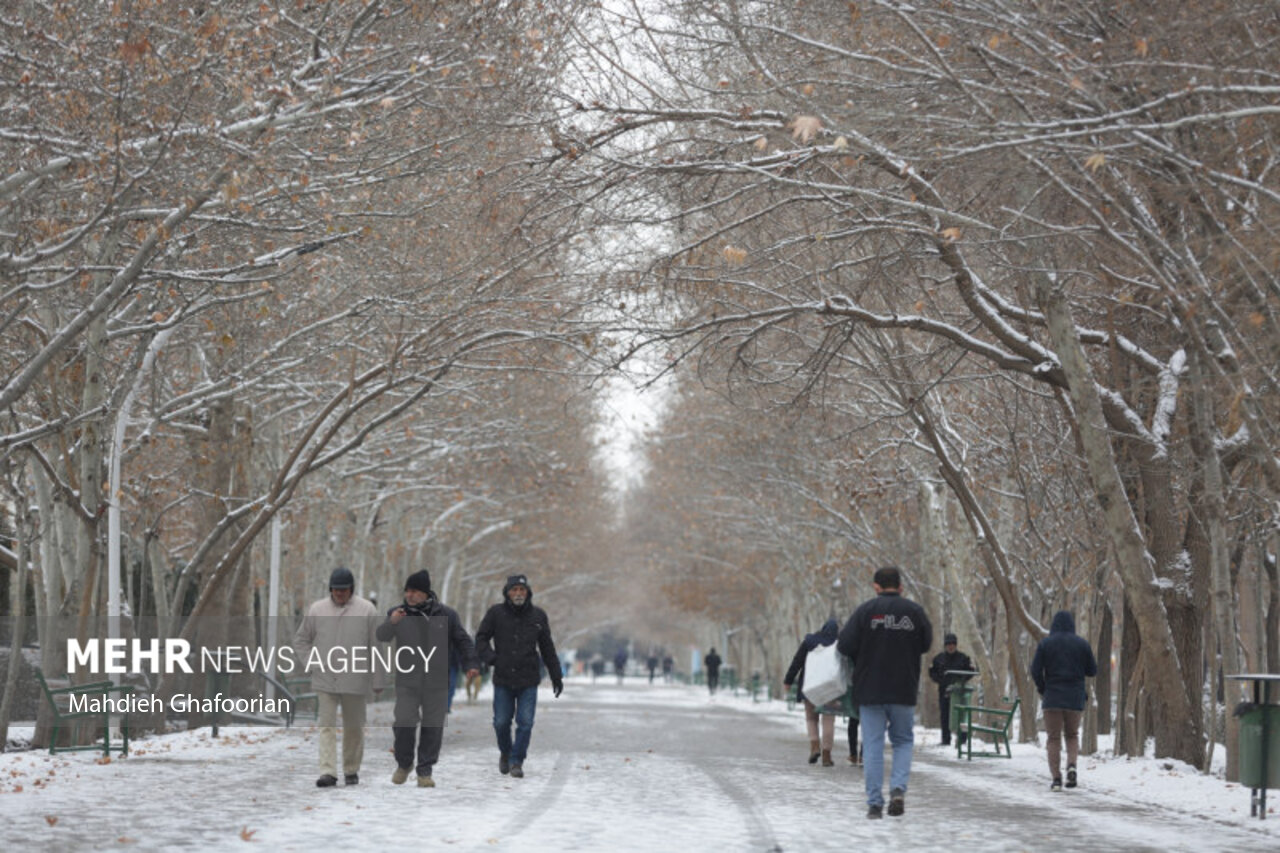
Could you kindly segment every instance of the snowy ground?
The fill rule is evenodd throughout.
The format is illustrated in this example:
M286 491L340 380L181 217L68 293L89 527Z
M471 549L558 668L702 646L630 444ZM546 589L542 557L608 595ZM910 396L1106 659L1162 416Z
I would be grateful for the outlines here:
M499 776L486 694L476 706L455 705L433 789L392 786L388 705L375 705L359 787L318 790L314 730L224 729L216 741L202 731L139 740L132 755L103 765L93 753L50 756L41 750L0 755L0 850L203 849L378 850L401 848L520 851L806 850L882 849L1015 851L1124 850L1242 851L1280 849L1280 791L1272 791L1268 821L1249 818L1249 791L1166 760L1087 757L1081 761L1081 788L1050 794L1042 749L1015 744L1013 759L960 760L938 744L938 731L919 729L905 817L866 821L861 769L843 762L847 742L837 725L835 768L809 766L802 715L779 702L763 703L680 685L616 684L571 679L561 700L542 693L525 780Z

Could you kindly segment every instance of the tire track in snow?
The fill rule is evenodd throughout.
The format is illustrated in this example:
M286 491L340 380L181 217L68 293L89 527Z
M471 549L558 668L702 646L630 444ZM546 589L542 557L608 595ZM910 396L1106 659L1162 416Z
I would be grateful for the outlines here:
M764 851L768 853L782 853L783 849L779 843L768 820L754 797L740 786L728 780L722 775L712 773L697 765L689 765L694 767L723 792L743 816L743 823L747 826L751 840L750 849Z
M558 754L549 778L533 800L516 813L502 828L499 834L501 838L514 838L527 829L540 817L549 812L567 785L570 768L573 764L574 756L570 753L562 751ZM527 785L529 780L526 776L524 780L515 780L522 785Z

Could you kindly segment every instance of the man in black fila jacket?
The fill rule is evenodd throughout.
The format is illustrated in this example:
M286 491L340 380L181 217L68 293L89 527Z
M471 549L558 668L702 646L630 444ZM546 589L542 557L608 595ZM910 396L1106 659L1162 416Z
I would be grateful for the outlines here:
M494 723L500 753L499 771L517 778L523 777L523 765L529 746L536 708L537 688L540 682L539 655L552 681L554 697L559 697L563 689L562 671L546 613L532 604L532 593L526 575L509 576L503 588L503 601L492 606L485 615L476 634L476 644L481 660L492 666ZM514 742L510 731L513 719L516 727Z
M901 596L901 572L894 566L876 570L873 583L877 596L858 607L838 636L837 649L853 662L852 686L853 702L859 706L863 738L864 777L869 818L881 818L883 807L884 739L887 728L893 749L888 815L902 816L912 757L914 714L921 671L921 659L932 644L932 627L921 606Z

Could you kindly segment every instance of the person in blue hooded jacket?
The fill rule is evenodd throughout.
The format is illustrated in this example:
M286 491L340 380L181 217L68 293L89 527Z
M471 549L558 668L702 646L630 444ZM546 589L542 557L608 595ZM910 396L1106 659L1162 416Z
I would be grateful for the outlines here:
M1052 621L1049 635L1038 644L1031 666L1030 673L1040 694L1047 739L1047 756L1052 777L1051 791L1061 791L1063 787L1061 768L1061 744L1065 735L1067 750L1067 774L1065 788L1077 787L1078 730L1087 699L1086 678L1097 675L1097 662L1088 641L1076 634L1074 617L1068 610L1056 612Z
M833 767L832 753L834 734L834 716L830 714L821 714L815 706L803 693L805 663L809 652L816 648L833 645L838 637L838 623L834 618L827 620L817 632L805 635L784 677L784 688L789 690L792 684L797 685L797 695L803 702L810 749L808 764L815 764L821 756L823 767ZM821 722L821 738L819 738L819 718Z

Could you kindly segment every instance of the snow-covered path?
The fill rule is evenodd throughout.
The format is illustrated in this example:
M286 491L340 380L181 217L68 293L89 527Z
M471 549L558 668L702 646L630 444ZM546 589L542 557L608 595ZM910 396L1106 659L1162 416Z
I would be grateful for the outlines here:
M936 744L936 733L920 730L905 817L866 821L860 769L844 763L845 733L837 726L836 768L808 766L802 716L780 704L719 695L712 701L702 689L631 682L623 686L570 680L561 700L543 692L524 780L499 775L486 695L475 706L455 705L433 789L392 785L387 704L375 710L359 787L317 790L313 730L226 729L216 742L204 731L139 741L132 756L99 766L91 753L51 757L40 751L0 756L0 850L172 849L192 846L205 849L380 850L412 848L515 851L716 850L844 851L851 848L930 850L1275 850L1280 839L1280 814L1264 822L1248 819L1248 792L1158 761L1084 760L1080 790L1050 795L1041 752L1031 745L1015 746L1015 759L961 762Z

